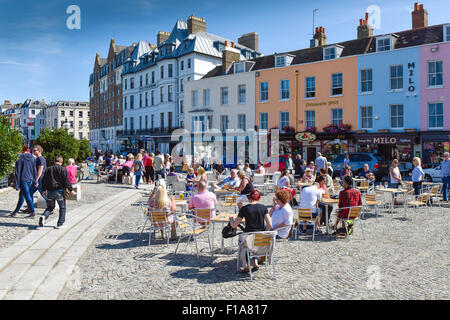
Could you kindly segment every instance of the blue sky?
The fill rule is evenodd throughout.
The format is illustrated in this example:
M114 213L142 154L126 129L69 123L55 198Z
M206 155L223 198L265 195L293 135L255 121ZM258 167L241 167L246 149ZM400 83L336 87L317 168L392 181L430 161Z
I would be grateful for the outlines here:
M170 31L178 18L184 20L191 14L206 18L207 31L234 40L244 33L255 31L259 34L259 49L264 55L308 47L312 31L312 11L317 7L316 26L323 26L326 30L327 42L332 43L356 38L356 29L368 6L377 5L381 10L381 28L375 30L375 34L380 34L411 29L411 12L415 1L403 0L357 0L335 1L325 0L309 1L299 0L271 1L201 0L197 1L143 0L114 1L110 0L85 0L13 1L0 0L0 103L7 99L14 103L22 102L27 98L44 99L48 102L62 99L88 101L88 79L93 67L96 52L106 58L111 37L120 45L128 45L141 39L155 44L157 31ZM450 0L424 0L424 5L429 13L429 25L441 24L450 22ZM78 5L81 10L81 30L68 30L66 26L66 8L72 4Z

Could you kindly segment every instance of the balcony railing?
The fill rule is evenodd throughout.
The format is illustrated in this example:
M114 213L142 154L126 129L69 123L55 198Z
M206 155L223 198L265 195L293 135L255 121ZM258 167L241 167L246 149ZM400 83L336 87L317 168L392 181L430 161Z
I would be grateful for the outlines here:
M161 135L168 134L172 134L173 131L180 128L181 127L167 127L165 128L157 128L149 129L129 130L118 130L116 133L118 137L134 136L149 135L155 135L159 134Z

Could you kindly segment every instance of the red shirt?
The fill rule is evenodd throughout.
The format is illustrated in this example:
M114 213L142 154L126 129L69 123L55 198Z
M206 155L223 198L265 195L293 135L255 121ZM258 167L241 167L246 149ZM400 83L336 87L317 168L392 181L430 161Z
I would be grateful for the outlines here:
M343 208L357 206L362 206L362 201L360 192L357 190L352 188L348 188L348 189L341 191L339 195L339 202L338 206L339 208ZM348 216L349 209L339 210L339 218L347 218Z
M145 161L145 166L151 167L153 162L153 161L152 157L148 156Z

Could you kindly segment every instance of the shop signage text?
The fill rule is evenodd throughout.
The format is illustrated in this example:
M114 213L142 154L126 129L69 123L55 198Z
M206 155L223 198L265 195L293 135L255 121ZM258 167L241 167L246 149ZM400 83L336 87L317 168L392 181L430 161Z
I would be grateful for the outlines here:
M339 104L339 100L331 100L333 101L323 102L318 102L310 103L306 103L306 107L316 106L335 105Z
M409 77L409 84L408 91L410 92L414 92L415 90L415 62L411 62L413 63L408 63Z
M405 138L399 137L388 136L386 137L376 137L358 138L358 143L361 144L413 144L415 140L411 137L403 137Z

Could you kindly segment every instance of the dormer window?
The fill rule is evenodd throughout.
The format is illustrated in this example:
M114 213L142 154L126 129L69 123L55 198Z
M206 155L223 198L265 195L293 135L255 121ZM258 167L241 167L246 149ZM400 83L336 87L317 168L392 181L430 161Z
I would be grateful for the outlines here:
M275 68L276 67L280 67L285 66L286 62L285 56L276 56Z
M342 52L343 48L344 47L337 45L333 45L335 46L326 47L322 50L324 50L323 53L324 60L330 60L334 59L339 58Z
M223 43L218 42L217 44L217 48L219 52L222 52L223 51L225 47Z
M389 51L393 49L394 48L395 40L397 36L393 35L387 35L389 36L377 37L376 40L376 51L378 52Z
M448 41L446 42L450 41L450 24L446 25L444 25L444 41Z
M289 54L285 54L283 55L275 55L275 67L282 67L291 65L294 56Z
M245 72L245 62L238 62L234 64L234 73L240 73Z

